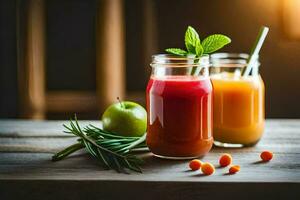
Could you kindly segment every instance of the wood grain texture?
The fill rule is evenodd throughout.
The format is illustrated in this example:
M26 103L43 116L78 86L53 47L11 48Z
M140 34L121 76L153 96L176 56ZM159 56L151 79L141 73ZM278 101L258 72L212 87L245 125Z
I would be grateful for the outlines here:
M65 199L90 199L96 197L103 199L118 199L122 198L141 199L186 199L207 197L213 199L221 198L246 199L260 198L271 199L299 199L300 195L300 120L267 120L265 133L262 139L255 147L238 149L231 149L215 148L201 160L212 162L216 167L216 173L211 176L204 176L199 172L192 172L188 170L187 161L176 161L164 160L153 157L151 153L139 153L144 158L143 173L119 174L115 172L101 169L95 160L91 158L82 151L65 160L54 163L50 161L54 151L62 148L74 142L75 138L62 133L63 129L61 125L65 121L53 121L47 122L43 121L1 120L0 128L0 199L16 199L31 194L30 199L39 199L42 195L44 199L60 198ZM234 163L241 166L240 173L233 175L227 175L227 168L218 168L218 157L224 152L233 154ZM260 163L260 152L266 149L274 152L274 159L267 163ZM81 124L86 125L90 123L101 125L98 121L82 121ZM29 146L34 149L29 151ZM10 149L16 147L20 149ZM14 193L15 189L19 193Z

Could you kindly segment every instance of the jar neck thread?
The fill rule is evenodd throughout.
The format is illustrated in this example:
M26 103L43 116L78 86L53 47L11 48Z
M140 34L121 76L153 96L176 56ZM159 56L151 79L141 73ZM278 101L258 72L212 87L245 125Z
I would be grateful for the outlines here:
M240 73L243 74L247 66L249 55L244 53L215 53L210 56L212 66L210 72L212 74L214 74L218 72L230 72L236 74ZM250 74L251 76L255 76L259 75L259 68L260 64L258 56L254 64Z
M210 66L209 60L209 56L205 55L200 57L196 57L195 55L181 56L172 55L168 54L160 54L152 56L152 62L150 65L152 68L152 75L155 76L161 76L159 77L168 76L203 76L208 77L209 75L209 71L208 67Z

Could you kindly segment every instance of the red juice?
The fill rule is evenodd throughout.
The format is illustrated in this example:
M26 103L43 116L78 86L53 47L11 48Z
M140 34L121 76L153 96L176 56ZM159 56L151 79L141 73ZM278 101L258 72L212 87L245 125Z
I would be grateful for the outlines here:
M213 143L212 130L212 118L211 114L212 110L212 86L209 78L204 78L189 76L165 76L161 78L152 76L149 80L146 93L147 103L148 119L147 144L151 152L158 156L176 158L189 158L201 156L207 153L211 148Z

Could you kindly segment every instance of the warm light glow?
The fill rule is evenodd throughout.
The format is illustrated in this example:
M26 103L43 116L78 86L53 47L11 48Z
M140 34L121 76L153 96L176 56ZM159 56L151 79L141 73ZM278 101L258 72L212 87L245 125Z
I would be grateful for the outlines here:
M286 33L292 38L299 38L300 40L300 0L284 0L283 9L283 13L284 25Z

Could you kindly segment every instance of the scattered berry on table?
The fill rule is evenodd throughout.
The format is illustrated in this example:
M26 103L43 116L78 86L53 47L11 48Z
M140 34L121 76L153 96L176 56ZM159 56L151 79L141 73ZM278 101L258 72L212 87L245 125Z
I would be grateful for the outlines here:
M229 168L229 172L230 174L234 174L240 171L240 166L238 165L234 165Z
M214 173L215 171L215 167L210 163L206 162L201 165L201 171L204 173L202 174L209 175L210 175Z
M200 169L202 164L202 162L201 161L197 159L194 159L190 161L189 166L191 170L195 171Z
M226 153L222 155L219 160L219 163L221 167L225 167L231 164L232 162L232 158L230 154Z
M266 161L270 161L273 157L273 153L269 151L263 151L260 156L262 160L266 162Z

